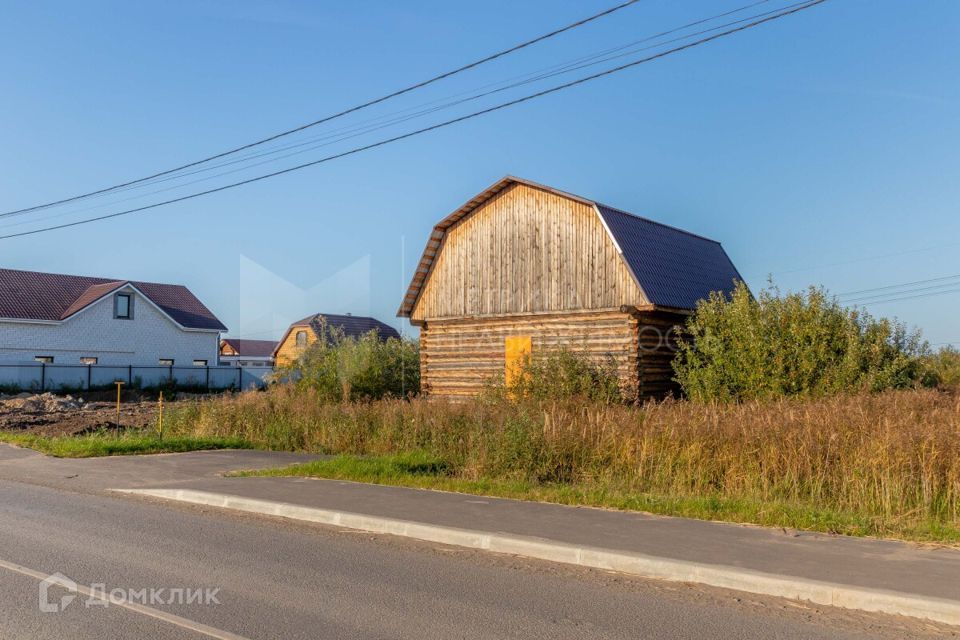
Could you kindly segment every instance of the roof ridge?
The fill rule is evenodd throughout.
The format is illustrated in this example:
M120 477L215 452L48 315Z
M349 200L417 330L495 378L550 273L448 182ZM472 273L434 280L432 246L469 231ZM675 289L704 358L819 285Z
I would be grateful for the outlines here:
M707 237L673 225L662 222L615 207L599 202L595 202L596 206L607 209L663 227L675 231L700 239L705 240L720 245L720 241Z
M594 199L583 196L567 191L555 188L548 185L524 178L511 175L507 175L499 181L495 185L505 182L510 181L546 191L564 197L566 197L586 203L590 203L595 205L600 203Z
M0 267L0 271L4 271L25 274L37 274L42 275L76 279L93 280L99 280L96 284L100 285L115 282L165 286L174 286L187 287L181 283L160 282L108 277L103 276L81 275L48 271L42 271L26 269L14 269L6 267Z
M536 188L543 189L556 194L591 203L596 206L607 208L632 217L695 237L719 244L720 242L688 230L644 216L616 207L601 202L597 200L552 187L527 179L511 175L507 175L501 181L512 181Z
M382 322L373 316L359 315L349 313L338 314L332 313L322 313L322 312L314 315L313 317L337 317L344 318L365 319L374 320L378 322Z

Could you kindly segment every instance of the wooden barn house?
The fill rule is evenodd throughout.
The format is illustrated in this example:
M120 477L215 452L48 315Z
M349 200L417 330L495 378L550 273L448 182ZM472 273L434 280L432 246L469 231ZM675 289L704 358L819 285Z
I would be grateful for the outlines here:
M434 228L398 313L420 328L421 382L424 393L436 396L464 396L478 393L494 373L503 373L509 378L519 361L564 346L596 361L615 363L624 392L633 399L660 397L676 390L672 372L674 328L712 291L730 292L740 275L718 242L583 198L515 177L505 177L439 222Z

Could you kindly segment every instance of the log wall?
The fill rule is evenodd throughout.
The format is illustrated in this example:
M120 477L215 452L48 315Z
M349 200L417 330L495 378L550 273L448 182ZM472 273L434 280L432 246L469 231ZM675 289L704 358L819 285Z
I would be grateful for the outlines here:
M425 323L420 334L421 382L424 393L434 397L467 397L480 393L490 380L505 373L507 338L526 336L531 337L531 353L534 358L563 347L585 356L597 364L614 363L624 395L629 400L660 399L669 395L679 396L679 387L673 380L672 360L675 354L676 326L684 322L684 315L657 312L624 312L617 308L597 311L556 314L524 314L496 317L436 320Z
M638 319L617 309L590 312L576 312L561 314L533 314L467 319L432 320L420 328L421 384L424 392L433 396L451 397L477 395L494 376L504 375L506 338L516 336L530 336L532 358L559 347L566 347L599 363L613 362L617 368L625 393L631 397L636 396L638 387Z
M686 321L686 315L656 311L654 312L640 312L634 314L638 323L639 369L639 400L661 399L669 395L680 397L680 387L673 379L674 375L672 361L676 354L675 347L679 329Z

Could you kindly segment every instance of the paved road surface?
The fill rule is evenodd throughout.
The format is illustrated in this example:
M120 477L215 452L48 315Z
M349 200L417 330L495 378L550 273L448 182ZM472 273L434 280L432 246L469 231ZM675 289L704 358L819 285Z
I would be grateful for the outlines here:
M640 580L605 573L262 518L0 481L0 638L204 638L212 636L189 629L190 621L247 638L790 638L950 637L950 630L910 620L813 607L716 590ZM220 604L175 603L152 608L182 618L180 626L119 606L86 606L81 596L57 614L38 611L38 579L23 572L63 573L81 585L106 584L109 589L221 589L215 595ZM67 592L52 588L53 601Z

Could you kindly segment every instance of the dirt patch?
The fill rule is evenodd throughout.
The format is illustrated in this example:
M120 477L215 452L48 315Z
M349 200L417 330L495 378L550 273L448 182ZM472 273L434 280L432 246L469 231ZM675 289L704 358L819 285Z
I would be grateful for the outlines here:
M73 396L58 396L51 393L37 394L23 393L11 396L0 394L0 430L24 431L40 435L75 435L105 429L117 428L117 412L115 402L89 401ZM119 420L120 428L143 428L155 426L157 422L157 403L153 401L121 402Z

